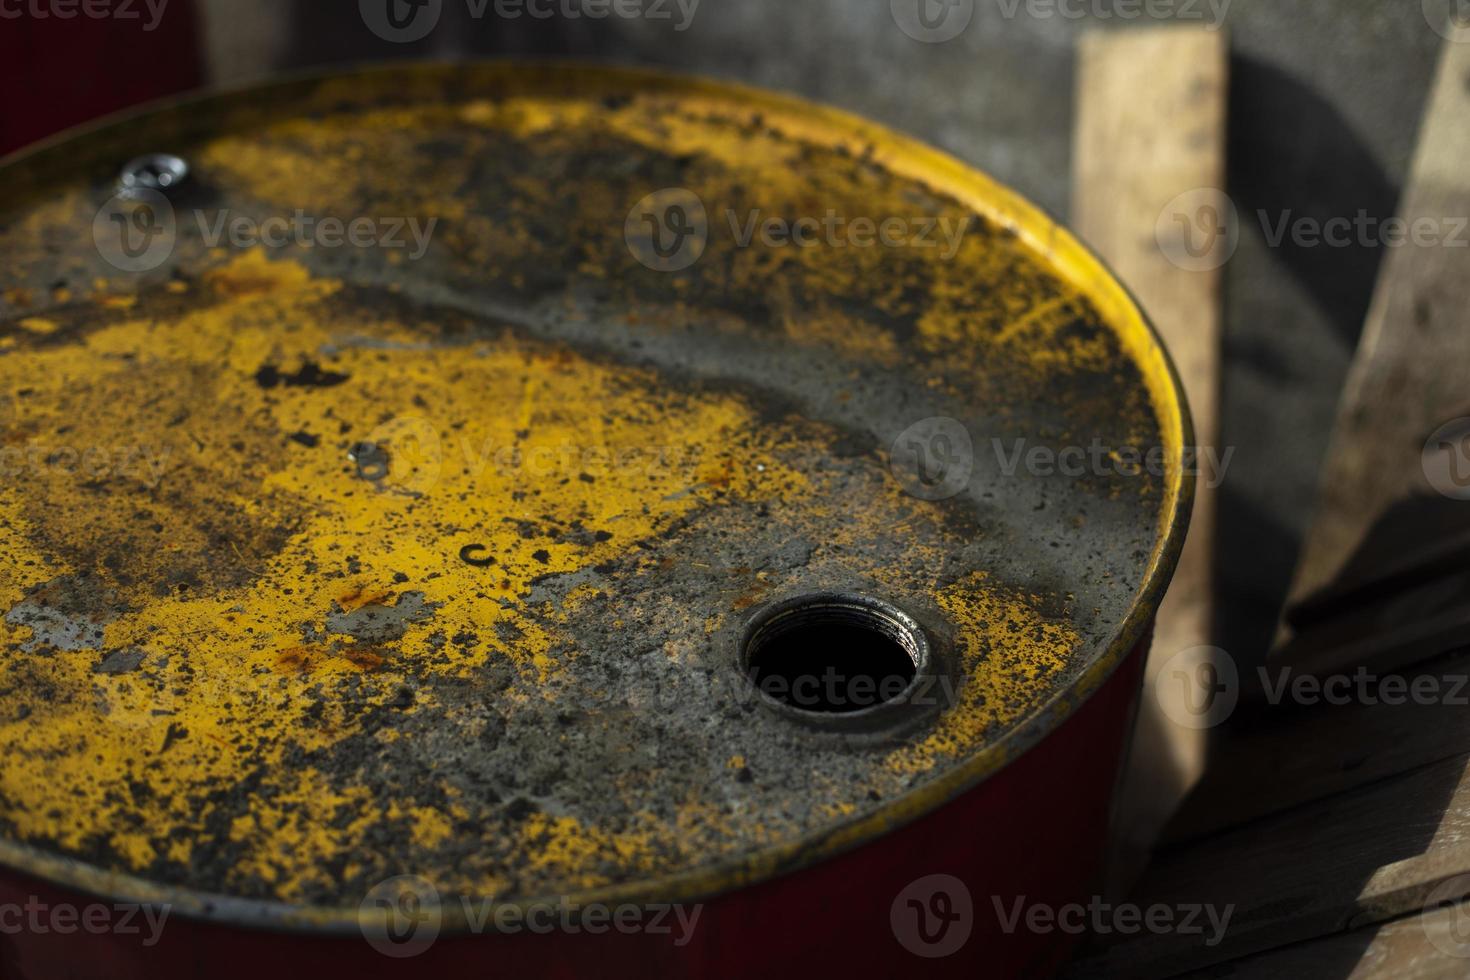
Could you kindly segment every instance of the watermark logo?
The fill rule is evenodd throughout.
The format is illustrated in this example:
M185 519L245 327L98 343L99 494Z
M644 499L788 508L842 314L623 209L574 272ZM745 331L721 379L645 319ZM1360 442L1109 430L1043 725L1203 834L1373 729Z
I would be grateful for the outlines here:
M905 949L917 956L930 959L947 957L960 950L968 941L974 925L973 905L969 889L959 878L945 874L934 874L912 881L895 897L890 909L890 923L894 936Z
M1470 895L1470 874L1461 874L1445 880L1431 891L1424 904L1425 915L1420 918L1421 927L1430 943L1447 956L1459 959L1470 959L1470 903L1465 898ZM1431 916L1427 914L1443 908L1451 909L1449 917Z
M1421 460L1423 472L1431 487L1445 497L1457 500L1470 500L1470 418L1458 418L1444 424L1432 434L1423 447Z
M642 198L627 215L624 232L627 247L640 263L655 271L672 272L683 270L697 262L707 247L709 235L709 221L705 205L697 195L687 189L676 187L658 190Z
M172 255L177 238L177 222L173 207L161 192L147 188L132 188L125 193L112 196L96 213L92 227L94 245L103 259L115 268L128 273L140 273L158 268Z
M932 417L915 423L898 436L890 450L890 470L906 492L919 499L933 501L949 499L963 492L969 484L973 472L975 459L972 439L966 427L954 418Z
M429 949L437 938L442 920L442 912L439 893L432 883L417 875L401 875L379 883L369 890L359 907L358 918L360 930L367 941L378 953L395 958L406 958L418 955Z
M975 0L890 0L890 8L893 19L900 29L912 39L926 43L942 43L953 39L963 33L973 18L975 11Z
M97 709L110 725L141 732L150 732L165 749L184 736L186 731L177 720L179 706L176 679L169 673L167 655L139 647L126 647L109 650L92 666L92 692Z
M419 417L408 416L393 418L375 427L366 440L354 444L348 451L360 477L384 489L415 496L430 492L437 484L442 474L445 453L437 430L428 420Z
M362 20L371 32L383 40L392 43L410 43L423 39L436 27L442 14L443 0L359 0L359 9Z
M1441 36L1454 43L1470 43L1470 0L1422 0L1421 5L1424 16L1430 27Z
M1153 686L1156 700L1166 717L1183 728L1198 730L1213 728L1228 719L1235 709L1240 695L1239 673L1233 658L1224 649L1208 646L1196 646L1176 653L1161 665L1154 677Z
M1240 234L1238 212L1233 202L1223 191L1213 188L1197 188L1176 196L1162 210L1156 222L1155 239L1161 253L1172 264L1187 271L1200 272L1218 269L1227 263L1238 247Z

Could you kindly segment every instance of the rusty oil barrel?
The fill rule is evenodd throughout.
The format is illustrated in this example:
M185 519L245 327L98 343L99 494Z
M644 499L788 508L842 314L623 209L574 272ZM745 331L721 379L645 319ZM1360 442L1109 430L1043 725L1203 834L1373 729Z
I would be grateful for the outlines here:
M1054 906L1094 894L1153 614L1180 550L1192 487L1180 464L1190 424L1168 357L1133 301L1092 255L1032 205L957 161L873 124L789 98L685 77L591 67L491 64L378 69L175 103L57 140L0 165L0 252L4 257L0 536L0 971L6 978L324 975L699 976L1039 973L1066 955L1066 938L1006 925L1017 899Z

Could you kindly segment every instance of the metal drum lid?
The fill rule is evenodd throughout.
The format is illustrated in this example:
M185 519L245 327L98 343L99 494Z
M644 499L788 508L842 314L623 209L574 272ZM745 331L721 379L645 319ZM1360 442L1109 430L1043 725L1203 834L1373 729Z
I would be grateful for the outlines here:
M0 752L0 859L11 866L92 890L170 901L185 911L314 927L346 920L375 881L416 873L446 892L518 902L552 895L685 897L728 889L850 847L933 808L1005 764L1063 720L1142 636L1179 548L1191 485L1181 466L1189 423L1165 354L1128 296L1072 237L1013 194L937 152L839 112L720 84L592 67L491 65L397 69L282 84L160 108L39 149L0 166L0 393ZM898 688L798 699L790 664L861 655L871 678L900 677Z

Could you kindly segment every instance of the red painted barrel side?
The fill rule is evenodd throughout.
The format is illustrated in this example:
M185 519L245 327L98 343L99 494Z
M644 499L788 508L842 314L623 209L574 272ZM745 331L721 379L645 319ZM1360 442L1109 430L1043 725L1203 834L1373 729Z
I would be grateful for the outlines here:
M115 111L200 86L203 74L195 11L191 0L171 0L151 7L140 0L93 3L8 3L0 14L0 86L5 104L0 113L0 156L63 130Z

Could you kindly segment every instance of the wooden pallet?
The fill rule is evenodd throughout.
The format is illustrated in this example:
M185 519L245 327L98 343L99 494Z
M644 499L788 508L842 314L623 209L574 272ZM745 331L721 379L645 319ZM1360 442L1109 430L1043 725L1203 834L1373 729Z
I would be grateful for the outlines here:
M1316 517L1305 542L1280 643L1228 726L1209 731L1208 759L1180 807L1127 901L1143 907L1205 903L1234 910L1223 940L1165 932L1093 938L1070 970L1076 976L1342 977L1463 977L1470 973L1470 731L1470 503L1439 494L1426 475L1436 453L1467 452L1469 445L1425 446L1441 425L1470 411L1470 249L1410 242L1387 250L1362 339L1343 397L1323 474ZM1223 113L1223 41L1190 31L1154 30L1091 36L1080 52L1077 224L1136 291L1177 356L1188 392L1203 405L1200 440L1213 438L1218 349L1217 277L1185 281L1147 253L1161 195L1179 191L1178 183L1222 172L1222 144L1215 128ZM1399 212L1410 228L1420 219L1447 233L1446 218L1470 214L1470 43L1446 44ZM1161 621L1159 661L1208 629L1208 516L1179 583L1190 615ZM1135 770L1151 759L1202 759L1199 731L1141 727ZM1285 694L1283 681L1306 693L1325 680L1337 705Z

